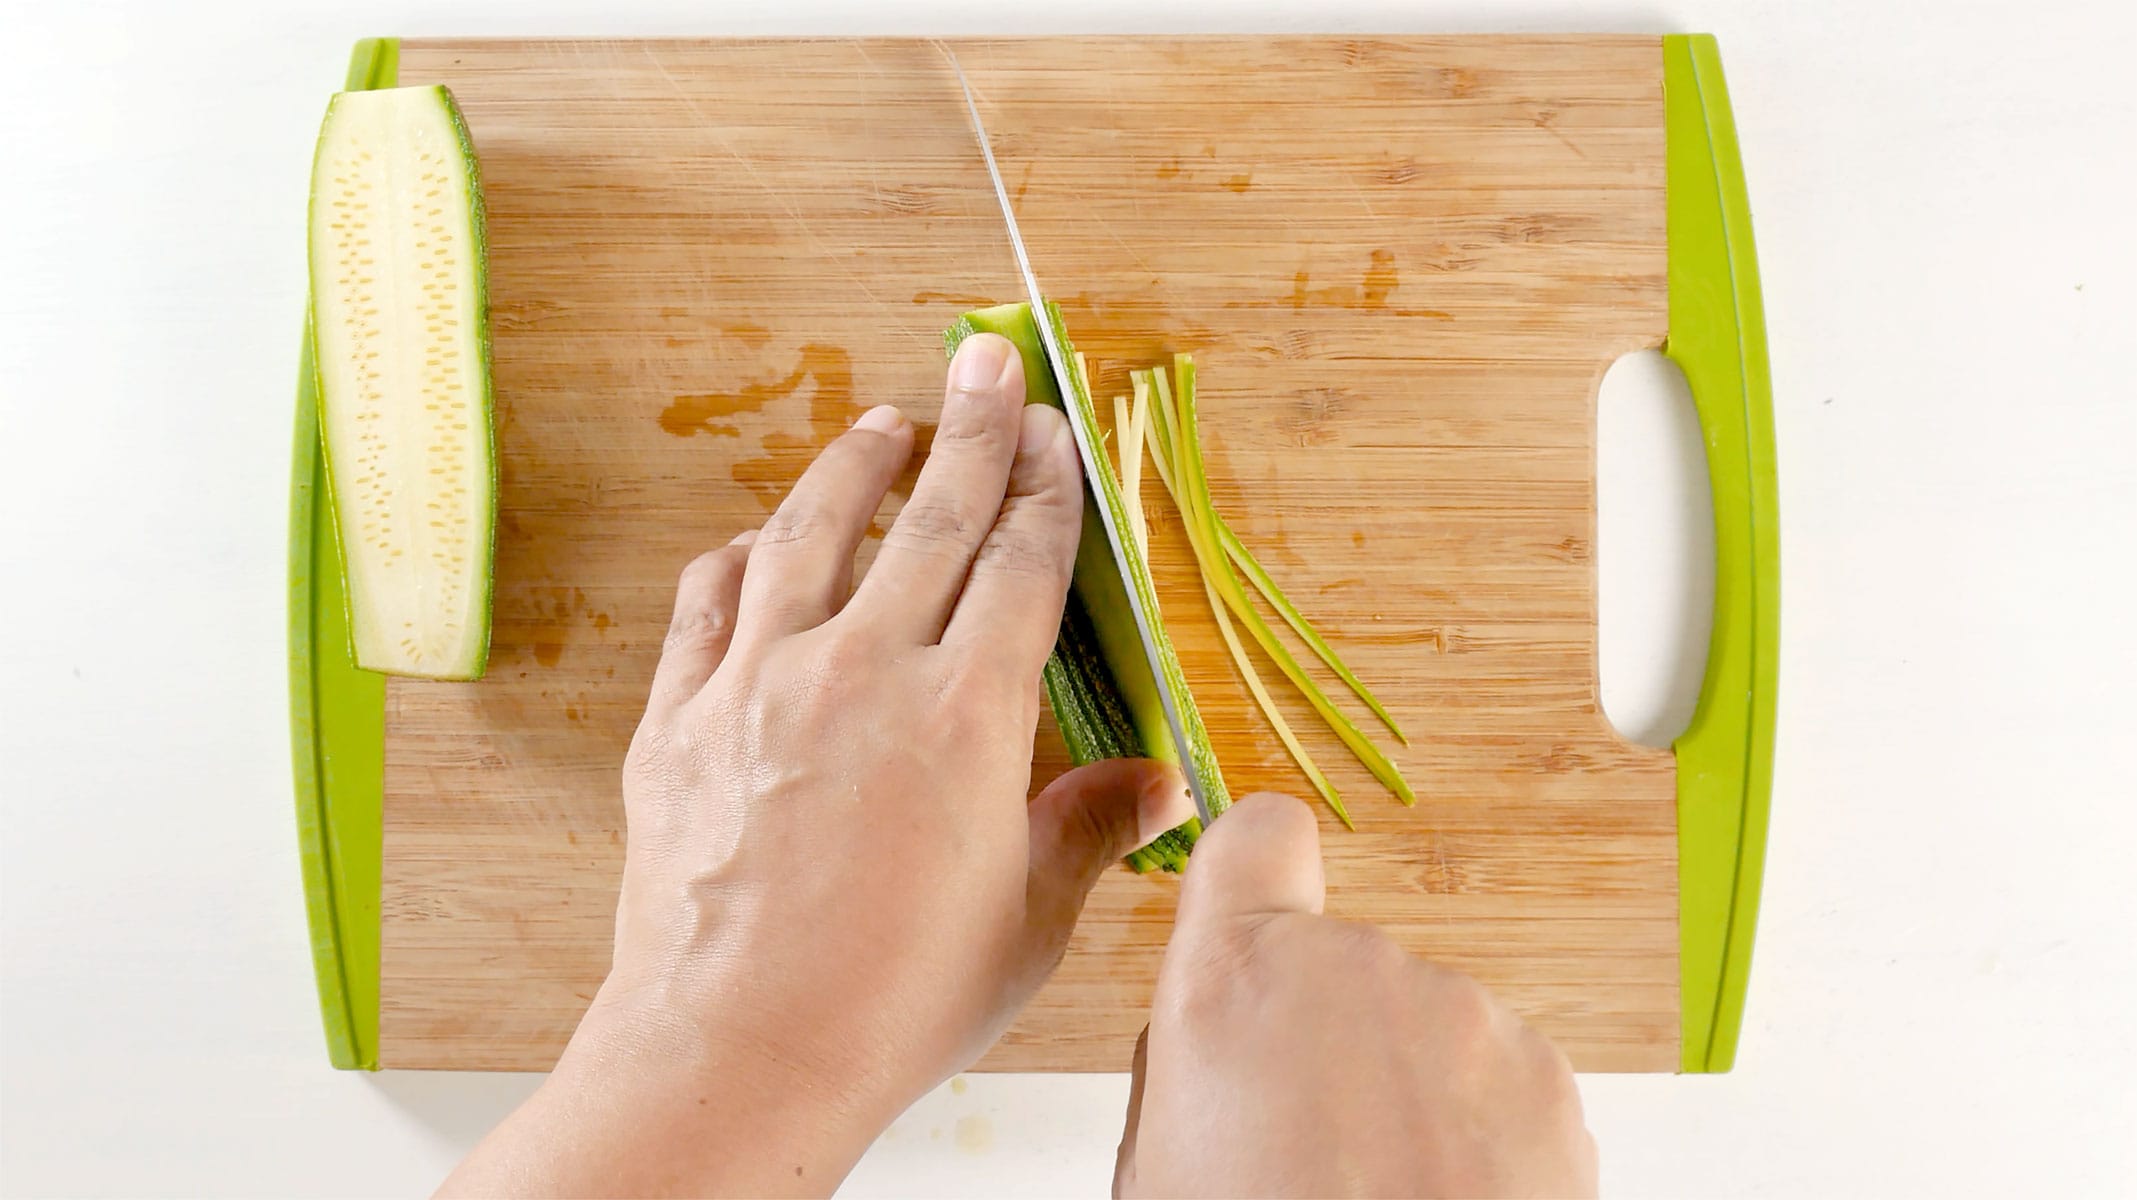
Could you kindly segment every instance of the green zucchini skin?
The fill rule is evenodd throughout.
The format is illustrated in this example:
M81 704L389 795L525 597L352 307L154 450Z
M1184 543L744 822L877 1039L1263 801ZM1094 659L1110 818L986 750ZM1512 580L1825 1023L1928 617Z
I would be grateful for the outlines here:
M1146 751L1135 722L1103 654L1093 622L1080 596L1073 589L1066 601L1056 644L1042 671L1043 687L1072 760L1078 766L1109 758L1146 757ZM1198 819L1187 822L1127 856L1127 863L1141 874L1156 869L1174 872L1181 870L1201 829Z
M487 670L493 605L497 464L488 295L486 217L479 166L467 123L447 88L434 86L346 92L334 96L322 125L314 165L308 226L314 376L329 492L333 502L347 595L352 656L362 669L429 679L472 681Z
M1152 757L1190 770L1173 738L1144 652L1127 593L1087 481L1085 510L1072 581L1056 645L1042 674L1042 683L1073 762L1079 765L1114 757ZM982 331L1000 334L1016 345L1023 361L1028 403L1047 403L1066 410L1029 305L1020 303L969 312L944 332L945 351L953 355L964 339ZM1202 827L1198 819L1191 819L1126 859L1137 872L1182 870ZM1230 803L1220 775L1213 768L1214 754L1205 743L1189 756L1201 772L1214 814ZM1202 730L1198 717L1191 728Z

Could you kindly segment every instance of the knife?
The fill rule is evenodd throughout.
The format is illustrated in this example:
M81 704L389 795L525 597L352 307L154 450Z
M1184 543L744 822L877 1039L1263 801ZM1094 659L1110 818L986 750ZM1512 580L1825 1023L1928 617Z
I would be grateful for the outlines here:
M1039 286L972 89L953 51L946 45L940 45L959 83L971 125L989 175L1054 382L1065 403L1077 407L1068 420L1088 487L1095 495L1102 463L1085 427L1096 423L1089 396L1074 383L1049 306ZM1156 616L1138 585L1123 543L1126 534L1108 503L1096 504L1117 572L1121 575L1144 655L1152 676L1168 728L1178 752L1192 801L1205 831L1215 816L1192 758L1194 752L1158 646Z

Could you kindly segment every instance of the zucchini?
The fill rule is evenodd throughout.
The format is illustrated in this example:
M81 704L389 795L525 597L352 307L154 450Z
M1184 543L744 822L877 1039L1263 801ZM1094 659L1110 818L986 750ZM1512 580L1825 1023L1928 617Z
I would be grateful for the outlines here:
M1171 646L1160 630L1159 648L1191 744L1184 755L1172 737L1140 639L1126 589L1097 508L1100 499L1087 478L1083 526L1059 637L1041 678L1072 760L1079 765L1106 758L1148 756L1196 772L1213 816L1230 804L1204 725L1181 675ZM1072 420L1089 419L1089 396L1078 398L1082 415L1064 405L1029 304L1013 304L967 313L943 335L950 355L965 338L982 331L1000 334L1017 346L1023 358L1028 403L1048 403L1064 409ZM1138 871L1182 869L1201 828L1199 820L1191 820L1129 856L1128 864ZM1118 485L1101 455L1097 466L1106 475L1098 481L1109 503L1119 504ZM1063 352L1075 360L1056 311L1049 314ZM1087 392L1088 385L1071 365L1071 378Z
M437 86L340 93L331 100L318 140L311 186L309 246L313 346L326 466L342 550L354 661L365 670L436 679L478 679L486 666L491 623L496 476L488 326L484 212L476 160L465 122L447 89Z

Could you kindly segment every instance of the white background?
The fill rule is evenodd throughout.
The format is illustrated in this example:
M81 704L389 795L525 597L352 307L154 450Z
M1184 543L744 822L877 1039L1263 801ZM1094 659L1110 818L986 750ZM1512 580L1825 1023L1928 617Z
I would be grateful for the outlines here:
M9 1194L404 1194L426 1190L531 1079L329 1071L317 1022L291 816L283 644L286 479L307 166L318 116L353 38L369 34L1268 30L1709 30L1720 34L1754 208L1771 338L1782 488L1785 603L1778 767L1765 901L1739 1069L1727 1078L1588 1078L1583 1084L1613 1193L1682 1195L2127 1194L2137 1176L2137 788L2131 551L2137 540L2137 301L2133 301L2133 31L2126 4L1339 3L1304 5L1083 0L1036 13L961 0L892 11L864 1L687 2L63 3L4 1L8 63L0 75L0 641L0 1184ZM908 1114L860 1168L846 1194L1093 1194L1105 1188L1124 1079L976 1077ZM1668 613L1670 589L1606 567L1613 614ZM1608 492L1604 553L1670 555Z

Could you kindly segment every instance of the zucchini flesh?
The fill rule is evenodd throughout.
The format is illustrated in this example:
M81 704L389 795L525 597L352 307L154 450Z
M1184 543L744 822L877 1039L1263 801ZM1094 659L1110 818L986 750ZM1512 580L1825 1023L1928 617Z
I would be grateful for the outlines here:
M1127 591L1096 507L1102 500L1087 478L1083 526L1061 629L1042 679L1072 760L1079 765L1110 757L1149 756L1197 773L1213 816L1230 802L1205 730L1170 645L1160 630L1159 647L1191 745L1183 749L1174 743L1137 630ZM1000 334L1016 345L1023 360L1028 402L1054 404L1075 420L1089 418L1088 385L1073 368L1070 376L1087 394L1078 398L1081 415L1063 403L1029 304L1013 304L967 313L943 335L950 354L965 338L982 331ZM1138 871L1182 869L1201 824L1193 819L1128 857L1129 865ZM1119 486L1101 455L1097 483L1105 502L1120 506ZM1049 313L1065 352L1074 358L1057 313Z
M487 663L492 598L496 472L487 320L484 216L476 158L464 121L445 87L413 87L337 94L329 105L315 155L309 224L312 330L325 458L342 548L354 659L365 670L438 679L478 679Z

